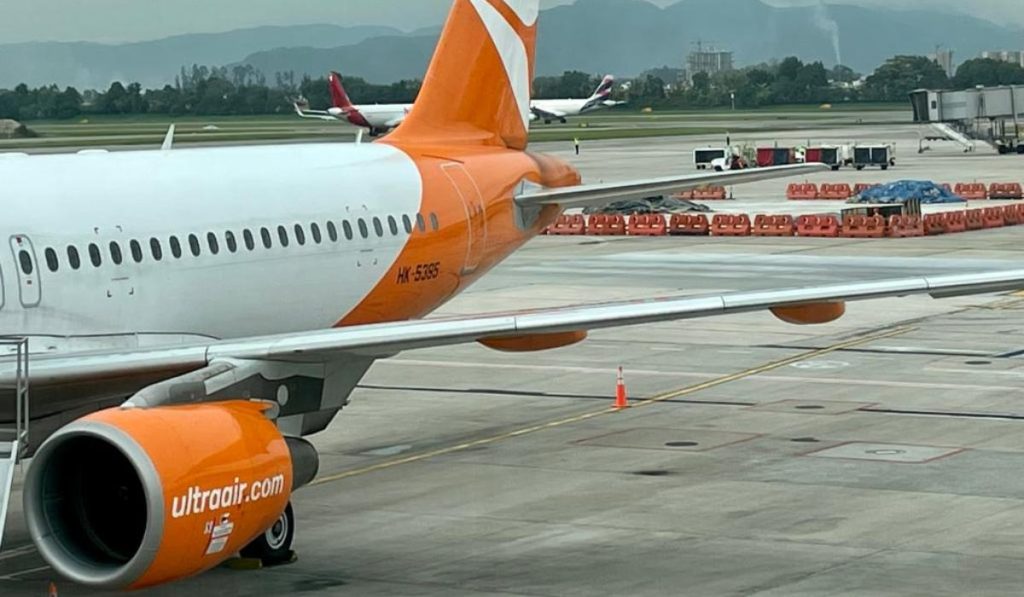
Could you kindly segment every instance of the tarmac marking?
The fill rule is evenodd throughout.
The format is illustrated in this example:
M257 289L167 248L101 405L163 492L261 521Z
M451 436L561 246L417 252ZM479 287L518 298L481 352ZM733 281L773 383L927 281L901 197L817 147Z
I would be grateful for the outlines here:
M371 473L500 442L621 412L613 408L602 409L525 427L513 431L390 460L315 479L310 486L321 485ZM664 393L631 404L631 409L642 408L673 400L719 386L791 365L803 361L831 354L845 349L907 334L917 328L906 326L852 339L820 349L816 349L749 369L677 390Z

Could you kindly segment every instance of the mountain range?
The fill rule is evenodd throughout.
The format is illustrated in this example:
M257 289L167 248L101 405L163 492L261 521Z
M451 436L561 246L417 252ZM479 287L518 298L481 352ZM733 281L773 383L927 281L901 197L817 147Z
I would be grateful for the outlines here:
M806 61L821 60L830 66L839 62L868 73L894 54L930 54L938 43L955 50L959 61L975 57L983 50L1017 49L1024 44L1024 32L973 17L929 10L900 11L844 5L792 8L772 7L759 0L682 0L663 9L642 0L583 0L546 10L541 20L538 50L538 75L553 75L574 69L597 74L610 72L625 78L661 65L680 66L698 43L734 52L736 65L755 64L794 55ZM268 75L289 71L318 77L333 69L378 83L423 77L440 28L426 28L408 34L389 27L344 27L312 25L248 29L219 34L185 35L155 41L121 45L46 43L0 45L0 88L24 81L31 85L52 84L102 88L114 80L137 80L149 88L171 82L181 66L195 63L210 65L250 64Z

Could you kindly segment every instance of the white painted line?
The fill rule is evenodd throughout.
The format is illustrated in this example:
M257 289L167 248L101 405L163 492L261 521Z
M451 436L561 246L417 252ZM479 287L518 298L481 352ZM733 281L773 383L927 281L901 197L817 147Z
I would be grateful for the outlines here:
M35 549L33 544L28 544L20 547L6 550L0 553L0 561L10 560L16 557L30 553Z
M0 576L0 579L9 580L18 580L17 577L25 575L43 571L50 570L50 566L42 566L40 567L17 571L10 574L4 576Z

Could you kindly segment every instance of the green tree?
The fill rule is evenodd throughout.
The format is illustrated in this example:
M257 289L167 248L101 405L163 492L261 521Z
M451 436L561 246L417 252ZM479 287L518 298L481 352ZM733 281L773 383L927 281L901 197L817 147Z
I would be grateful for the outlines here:
M967 61L960 65L953 80L954 87L963 88L969 88L977 86L991 86L1024 84L1024 67L1018 64L993 59L981 58Z
M946 74L937 63L923 56L909 56L901 55L889 59L872 74L865 82L865 92L868 99L880 101L904 101L912 90L924 88L936 89L948 87L950 82Z

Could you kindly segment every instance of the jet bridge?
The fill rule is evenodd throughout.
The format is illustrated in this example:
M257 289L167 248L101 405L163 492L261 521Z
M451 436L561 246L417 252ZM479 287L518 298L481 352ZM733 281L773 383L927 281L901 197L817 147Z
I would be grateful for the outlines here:
M16 469L17 465L27 453L29 446L29 415L28 338L0 338L0 354L7 354L16 360L16 381L12 387L0 387L0 400L13 399L14 421L0 425L0 550L2 550L3 537Z
M944 137L966 147L971 140L982 141L997 149L1001 153L1024 153L1024 128L1020 125L1024 117L1024 86L1003 86L999 87L982 87L960 91L917 90L910 94L914 115L914 121L942 131ZM951 130L942 130L946 127L934 127L944 124Z

